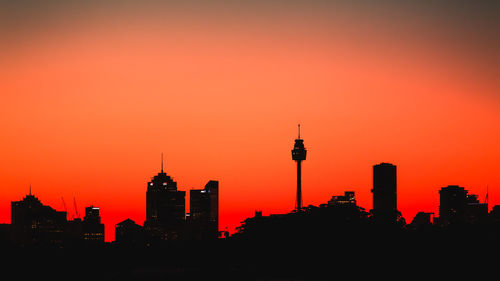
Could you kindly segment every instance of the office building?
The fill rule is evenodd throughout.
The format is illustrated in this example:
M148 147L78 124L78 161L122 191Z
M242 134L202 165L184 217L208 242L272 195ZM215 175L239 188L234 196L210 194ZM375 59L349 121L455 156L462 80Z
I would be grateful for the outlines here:
M99 212L99 208L94 206L90 206L85 208L85 216L83 220L83 239L88 242L104 243L104 231L105 229L104 224L101 223L101 218Z
M397 216L397 169L395 165L388 163L381 163L373 166L373 187L372 191L373 195L373 214L376 221L384 223L392 223L396 222Z
M439 217L438 224L445 225L457 223L474 223L487 218L488 214L488 203L480 203L477 195L473 194L468 194L468 191L462 187L454 185L449 185L451 186L443 187L439 192L440 196Z
M161 172L154 176L151 181L147 183L146 204L146 220L143 226L155 237L162 240L176 239L183 228L183 224L185 221L185 191L181 191L177 190L177 183L163 171L163 160L162 165Z
M66 218L66 212L57 211L50 207L42 204L38 198L31 194L31 192L20 201L11 202L11 230L14 243L20 245L61 245L64 241L65 229L67 221Z
M209 181L202 190L190 190L190 207L189 222L191 227L191 231L195 232L195 237L200 238L217 238L219 232L218 227L219 193L219 181Z

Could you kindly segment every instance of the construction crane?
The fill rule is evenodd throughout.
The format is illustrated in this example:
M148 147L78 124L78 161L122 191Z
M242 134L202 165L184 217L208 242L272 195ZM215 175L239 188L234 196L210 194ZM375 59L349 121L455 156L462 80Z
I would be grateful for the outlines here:
M76 200L75 196L74 199L74 204L75 214L77 219L80 219L80 214L79 216Z
M487 185L487 190L485 198L485 202L483 203L488 204L489 198L489 192L488 187Z
M64 209L65 212L68 213L66 204L65 203L64 199L62 196L61 198Z

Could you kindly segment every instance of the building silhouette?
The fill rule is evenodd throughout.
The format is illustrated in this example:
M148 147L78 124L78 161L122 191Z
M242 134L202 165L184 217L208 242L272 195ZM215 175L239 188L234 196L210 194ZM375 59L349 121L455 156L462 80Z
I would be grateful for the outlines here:
M163 160L162 162L161 172L154 176L151 181L147 183L146 204L146 219L144 226L151 235L156 238L162 240L177 239L184 226L185 218L185 191L177 190L177 183L163 171Z
M190 210L189 217L190 230L196 238L217 238L219 233L218 228L219 192L219 181L209 181L205 186L205 188L200 190L190 190Z
M500 223L500 205L495 205L489 213L489 216L492 222L496 223Z
M131 219L127 219L115 225L115 242L121 245L132 246L144 246L146 238L143 227L137 224Z
M469 194L467 197L466 217L466 221L469 223L476 223L486 219L488 216L488 203L480 203L479 198L478 200L478 195L473 194Z
M378 222L387 223L394 223L397 219L397 169L395 165L388 163L381 163L373 166L373 187L372 191L373 195L373 213L374 217Z
M65 230L66 232L65 239L65 243L68 245L75 246L79 246L83 243L84 239L83 240L84 234L84 227L83 220L80 218L74 218L74 219L67 221Z
M438 222L442 225L447 225L451 223L464 222L465 218L465 211L467 203L467 195L468 191L464 188L459 186L453 185L441 188L439 192L440 196L439 214L439 218Z
M31 192L20 201L11 202L11 229L13 242L18 245L61 245L64 243L66 222L66 212L57 211L50 207L42 204L38 198L31 194Z
M11 241L11 225L9 224L0 224L0 246L3 246L10 245Z
M301 179L301 162L305 160L306 158L307 151L304 146L303 140L300 137L300 123L298 126L298 137L295 141L294 147L291 152L292 154L292 159L297 162L297 180L296 203L296 209L297 211L302 209L302 202Z
M105 232L105 227L101 220L99 212L99 208L94 206L90 206L85 208L85 215L83 219L77 217L73 219L66 222L65 229L65 239L64 244L74 246L79 246L92 244L96 245L100 244L104 244Z
M433 223L434 213L430 212L418 212L415 216L410 224L411 227L415 229L419 229L432 226Z
M328 201L328 205L356 205L355 192L351 191L346 191L345 190L344 195L334 196L332 196L331 200Z
M104 243L105 226L101 222L101 218L99 212L99 208L94 206L90 206L85 208L85 216L83 220L83 239L88 242L99 243Z
M485 219L488 215L488 203L480 203L477 195L467 193L469 192L463 187L455 185L451 185L446 187L441 188L439 192L440 196L439 217L437 223L441 225L446 225L458 223L474 223L480 220Z

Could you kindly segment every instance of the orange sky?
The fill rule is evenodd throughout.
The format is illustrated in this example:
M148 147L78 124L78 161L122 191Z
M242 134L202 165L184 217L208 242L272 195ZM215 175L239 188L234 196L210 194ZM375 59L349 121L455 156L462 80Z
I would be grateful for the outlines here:
M499 188L500 130L499 69L466 46L456 46L425 24L415 26L411 21L403 26L387 21L354 20L347 14L330 19L293 16L261 21L243 19L226 21L185 18L162 20L141 17L111 20L99 16L72 27L48 27L19 41L1 56L0 69L0 186L0 222L10 222L10 202L22 199L31 183L34 193L44 203L63 211L62 196L72 215L75 196L81 214L89 204L100 205L108 242L114 239L114 225L129 217L142 225L145 218L146 182L160 170L160 154L165 153L167 175L173 176L181 190L200 189L209 180L220 180L220 226L231 230L257 209L267 214L289 212L295 204L295 165L290 154L299 121L309 156L303 165L303 203L318 205L347 190L355 190L360 206L371 209L372 165L383 161L398 165L398 206L409 223L418 210L438 212L438 188L451 184L461 185L484 198L487 184L490 192L490 205L500 204Z

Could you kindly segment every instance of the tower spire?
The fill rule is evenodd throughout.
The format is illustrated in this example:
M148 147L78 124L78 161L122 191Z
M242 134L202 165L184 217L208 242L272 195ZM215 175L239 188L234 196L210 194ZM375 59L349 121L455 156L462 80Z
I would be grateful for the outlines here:
M298 125L298 139L300 139L300 122Z
M163 157L163 153L161 153L161 172L162 174L164 170L163 169L163 161L164 163Z
M31 192L31 183L29 186L29 195L31 196L32 195Z

